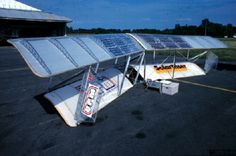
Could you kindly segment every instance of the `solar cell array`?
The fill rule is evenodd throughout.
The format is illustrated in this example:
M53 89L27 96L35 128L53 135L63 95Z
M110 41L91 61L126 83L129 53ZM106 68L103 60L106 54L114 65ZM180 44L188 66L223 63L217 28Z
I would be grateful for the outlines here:
M63 37L32 38L19 39L15 39L9 40L19 51L29 66L35 74L41 77L47 77L55 75L71 70L79 68L100 62L112 59L119 57L141 52L144 50L133 38L126 34L111 34L107 35L94 35Z
M180 37L178 36L163 35L149 34L137 34L134 36L137 36L143 40L147 44L149 44L152 49L172 49L187 48L191 48L191 46L185 41Z
M33 72L37 75L41 77L48 77L62 73L71 70L94 64L100 62L136 53L142 52L145 50L177 49L181 49L202 48L206 49L213 48L227 48L224 44L218 40L210 37L204 36L185 36L167 35L145 34L102 34L100 35L84 35L65 37L53 37L13 39L9 40L19 51ZM140 46L141 44L143 48Z
M143 50L136 42L131 36L124 34L109 34L105 35L94 35L93 37L96 42L102 47L115 56L121 56L130 54L138 52L143 51Z
M186 36L168 35L150 34L129 34L132 36L146 49L144 50L150 50L177 49L199 49L218 48L225 48L228 47L221 42L213 38L206 36Z

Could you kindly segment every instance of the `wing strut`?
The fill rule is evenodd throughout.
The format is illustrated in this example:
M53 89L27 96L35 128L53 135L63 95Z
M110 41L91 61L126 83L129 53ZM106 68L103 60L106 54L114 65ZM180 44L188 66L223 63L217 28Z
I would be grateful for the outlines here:
M122 79L120 88L119 89L118 95L121 95L122 90L125 78L126 73L127 73L130 62L131 56L129 55L127 59L127 61L124 72L123 74L124 74Z
M208 53L208 51L205 51L189 59L190 60L188 61L195 62L201 57Z
M141 66L143 63L145 55L145 53L144 51L141 57L141 59L138 70L134 81L134 86L137 82L140 71Z

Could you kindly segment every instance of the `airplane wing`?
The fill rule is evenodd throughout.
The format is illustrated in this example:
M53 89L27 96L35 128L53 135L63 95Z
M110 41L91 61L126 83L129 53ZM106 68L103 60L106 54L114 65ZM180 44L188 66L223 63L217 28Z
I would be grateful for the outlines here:
M49 77L72 70L99 63L105 61L135 54L143 53L144 49L130 36L126 34L105 34L101 35L85 35L65 37L55 37L33 38L26 38L9 40L18 50L23 57L34 74L41 77ZM78 102L85 100L79 95L82 95L81 89L84 85L81 80L52 91L44 95L51 102L67 124L71 127L76 127L80 122L76 120L78 109L80 106ZM94 79L101 91L99 95L101 101L99 103L99 110L101 109L133 86L129 80L119 70L110 68L102 72L99 72Z
M223 48L227 48L227 46L225 44L218 40L214 38L207 36L192 36L174 35L170 35L150 34L128 34L131 36L141 45L144 49L149 51L154 50L162 50L181 49L210 49Z
M207 36L194 36L172 35L149 34L128 34L131 36L147 51L170 50L187 49L191 50L192 49L208 49L206 50L212 49L227 48L227 46L223 43L217 39ZM205 71L201 69L198 65L192 62L178 62L168 63L162 62L164 63L157 63L139 67L138 65L133 65L133 67L136 71L140 70L140 74L145 80L148 79L154 80L161 79L165 79L180 78L193 76L206 75ZM209 58L209 54L213 55L213 53L208 52L204 52L192 58L195 59L207 53L207 58L205 68L207 68L206 72L209 71L211 66L213 66L216 61L216 59L213 60ZM180 69L179 67L185 67Z
M27 63L33 72L35 74L40 77L49 77L72 70L84 67L90 65L120 57L142 52L145 51L133 38L126 34L105 34L101 35L86 35L62 37L55 37L33 38L27 38L13 39L7 40L16 47Z
M99 35L83 35L75 36L53 37L29 38L11 39L7 41L13 44L18 50L34 74L41 77L50 77L72 70L99 63L105 61L135 54L141 54L146 50L159 50L182 49L200 49L223 48L228 47L214 38L202 36L187 36L167 35L145 34L101 34ZM78 81L73 83L52 91L44 95L48 99L52 102L54 106L68 125L72 127L76 127L79 124L75 118L78 105L78 100L84 100L80 98L82 81ZM188 62L172 64L150 65L144 67L141 60L140 65L133 66L135 70L139 71L141 76L155 80L156 79L167 79L175 77L184 77L200 75L205 75L204 71L195 64ZM133 86L123 73L116 69L108 69L97 74L99 78L95 79L101 89L101 101L99 105L99 110L106 106L120 95L129 89Z

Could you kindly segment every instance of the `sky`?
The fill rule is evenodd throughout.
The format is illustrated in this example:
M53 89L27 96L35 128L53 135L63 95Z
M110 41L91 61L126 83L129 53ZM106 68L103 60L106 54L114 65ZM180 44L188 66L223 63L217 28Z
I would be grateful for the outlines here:
M224 24L230 23L236 26L236 0L17 0L19 1L45 11L68 17L74 21L68 25L74 28L103 28L126 29L143 29L141 28L157 29L174 28L175 24L188 25L200 25L202 19L207 18L213 22Z

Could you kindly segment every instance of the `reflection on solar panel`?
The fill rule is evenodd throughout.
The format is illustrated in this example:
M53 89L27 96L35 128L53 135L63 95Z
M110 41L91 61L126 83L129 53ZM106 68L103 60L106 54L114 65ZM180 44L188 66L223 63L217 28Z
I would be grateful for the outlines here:
M111 52L113 55L118 56L123 55L122 51L120 51L122 50L117 47L108 47L110 53Z
M192 48L189 46L190 45L185 42L180 42L178 43L179 47L184 49L187 48Z
M135 40L128 35L124 34L109 34L105 35L95 35L93 36L95 41L105 49L109 52L115 56L119 56L126 55L132 53L139 52L143 50L137 43Z
M152 50L171 49L191 49L196 48L194 49L215 48L226 48L228 47L218 40L207 36L188 36L168 35L148 34L129 34L133 37L146 49L144 50Z
M148 43L151 48L154 49L173 49L186 48L190 48L190 47L181 37L175 36L165 35L149 34L137 34L137 36L141 38L144 42ZM150 50L152 49L147 49Z
M15 39L9 40L19 51L29 66L35 74L41 77L47 77L55 75L71 70L79 68L97 63L108 60L127 55L144 51L144 49L132 38L126 34L110 34L108 35L88 35L84 36L62 37L33 38L23 39Z

